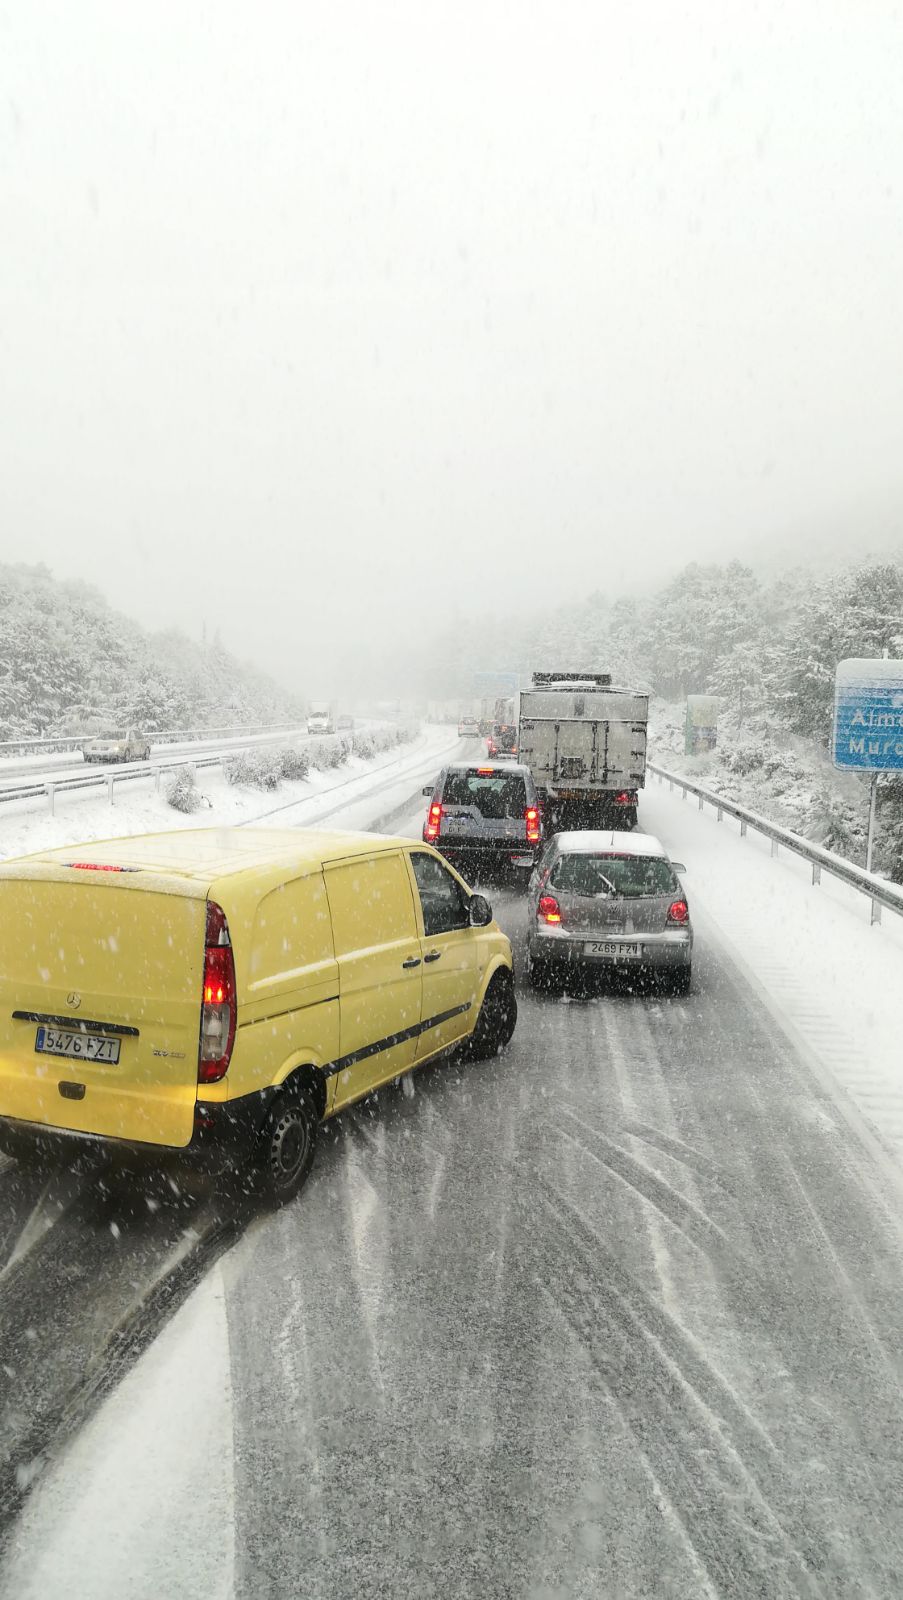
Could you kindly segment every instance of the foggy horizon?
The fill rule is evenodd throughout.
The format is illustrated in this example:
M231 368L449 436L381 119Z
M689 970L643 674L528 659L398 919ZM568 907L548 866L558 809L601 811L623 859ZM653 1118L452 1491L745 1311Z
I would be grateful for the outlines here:
M319 695L407 640L415 652L457 618L536 612L601 588L614 595L663 583L689 560L812 565L896 542L903 488L896 427L903 381L903 333L895 309L903 262L898 159L903 121L897 88L903 25L890 5L873 8L868 31L848 26L842 8L705 6L690 20L661 5L631 18L586 6L466 11L438 6L272 8L261 18L236 5L138 13L95 2L75 12L39 5L8 18L0 73L8 234L0 271L4 312L3 559L45 562L58 577L83 577L146 626L212 634L286 683Z

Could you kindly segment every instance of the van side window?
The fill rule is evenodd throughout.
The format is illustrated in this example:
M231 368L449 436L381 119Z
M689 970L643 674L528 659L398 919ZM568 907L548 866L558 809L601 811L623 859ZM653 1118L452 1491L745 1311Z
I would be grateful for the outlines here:
M459 883L437 859L422 852L412 852L411 859L420 897L423 913L425 936L430 937L470 926L468 896Z

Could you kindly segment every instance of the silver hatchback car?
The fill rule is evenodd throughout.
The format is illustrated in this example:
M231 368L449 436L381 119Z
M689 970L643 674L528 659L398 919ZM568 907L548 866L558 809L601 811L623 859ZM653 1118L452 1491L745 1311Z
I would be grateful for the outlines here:
M527 942L530 980L536 986L551 986L576 964L587 968L650 969L667 977L672 990L687 993L691 983L693 935L687 898L676 874L686 869L670 860L664 846L653 836L632 832L587 831L556 834L548 843L531 877L527 897Z

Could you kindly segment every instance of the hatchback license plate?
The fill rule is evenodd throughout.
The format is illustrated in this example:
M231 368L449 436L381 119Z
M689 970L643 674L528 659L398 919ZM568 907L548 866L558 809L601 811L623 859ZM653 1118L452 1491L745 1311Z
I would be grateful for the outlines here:
M42 1026L37 1029L35 1048L36 1052L73 1059L96 1061L112 1064L118 1063L120 1056L120 1039Z
M590 956L638 959L643 956L643 947L637 944L612 941L602 941L598 942L588 942L585 946L585 954Z

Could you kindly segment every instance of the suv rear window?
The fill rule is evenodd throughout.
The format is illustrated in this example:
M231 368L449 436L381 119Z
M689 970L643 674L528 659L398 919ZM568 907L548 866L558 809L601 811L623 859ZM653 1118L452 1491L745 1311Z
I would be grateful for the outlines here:
M630 898L673 894L679 887L669 862L661 857L644 857L629 855L590 855L582 853L562 856L550 876L550 885L563 892L586 896L614 895Z
M467 772L452 772L447 775L442 796L442 805L474 808L486 819L498 820L509 817L523 818L527 806L526 785L523 775L506 773L480 774L475 770Z

